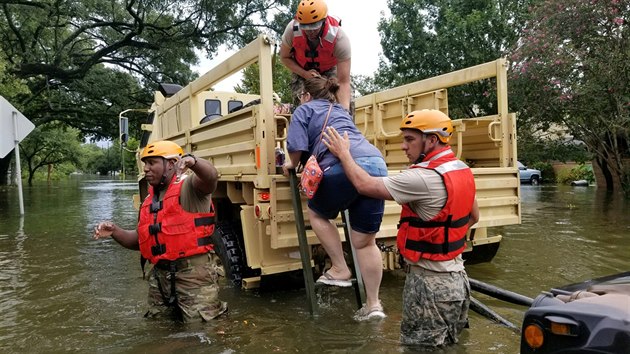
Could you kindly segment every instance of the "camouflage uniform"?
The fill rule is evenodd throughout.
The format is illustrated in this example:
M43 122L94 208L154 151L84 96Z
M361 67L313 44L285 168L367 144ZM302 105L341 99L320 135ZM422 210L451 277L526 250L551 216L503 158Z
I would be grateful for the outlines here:
M185 258L175 261L177 268L175 275L176 298L177 304L173 307L177 316L185 322L197 319L208 321L227 311L227 303L219 300L219 291L217 265L209 253ZM171 273L168 266L154 265L149 277L149 288L148 301L150 308L144 317L152 317L169 309L168 303L171 293Z
M467 324L467 315L470 302L469 298L470 288L466 272L464 270L457 272L436 272L415 266L410 266L410 270L407 275L403 292L403 309L401 325L401 343L408 345L430 346L434 347L458 342L458 335Z

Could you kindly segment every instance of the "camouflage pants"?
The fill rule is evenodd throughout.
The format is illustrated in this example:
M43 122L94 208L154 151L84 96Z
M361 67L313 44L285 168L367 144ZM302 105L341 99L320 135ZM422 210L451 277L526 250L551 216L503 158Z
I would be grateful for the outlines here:
M153 317L161 313L175 311L176 315L185 322L197 319L208 321L227 311L227 303L219 300L219 291L217 267L215 262L211 260L210 254L203 254L182 259L175 261L177 268L175 274L176 304L170 307L166 304L171 296L171 271L154 265L149 277L149 286L148 301L150 308L144 317Z
M457 343L459 334L466 325L470 300L470 285L465 271L441 273L431 271L416 267L411 267L415 270L410 272L407 275L403 292L403 309L401 325L401 343L408 345L430 346L432 347Z

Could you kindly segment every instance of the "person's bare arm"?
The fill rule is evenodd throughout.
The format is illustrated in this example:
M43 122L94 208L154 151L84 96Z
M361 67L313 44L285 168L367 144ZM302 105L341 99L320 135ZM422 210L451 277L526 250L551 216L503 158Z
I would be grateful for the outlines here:
M475 198L473 205L470 215L470 218L468 224L468 228L472 227L475 224L479 221L479 210L477 201Z
M337 99L340 104L348 111L350 107L351 95L351 81L350 77L351 67L351 58L346 60L340 61L337 64L337 76L340 87L337 95Z
M206 195L215 191L218 181L218 172L214 166L208 161L202 158L198 158L188 155L184 155L176 164L177 173L179 175L189 169L193 172L192 186L198 193Z
M109 237L113 238L117 243L126 248L133 250L139 250L138 234L136 230L126 230L121 228L109 220L101 222L95 227L93 237L96 240Z
M300 161L302 155L302 151L294 151L296 152L291 152L288 154L288 158L283 166L283 172L284 176L288 176L289 175L288 171L291 169L296 169Z
M349 148L350 144L347 131L342 138L333 127L326 127L322 141L333 155L337 156L341 162L346 175L360 194L378 199L389 200L393 200L393 198L385 186L382 177L375 177L371 176L354 161L351 155Z

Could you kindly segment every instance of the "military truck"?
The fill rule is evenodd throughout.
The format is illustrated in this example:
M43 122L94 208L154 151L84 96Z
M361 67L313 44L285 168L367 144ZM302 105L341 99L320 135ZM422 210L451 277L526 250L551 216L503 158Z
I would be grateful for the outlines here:
M214 235L215 249L225 269L225 275L237 285L249 288L259 286L261 277L302 269L290 185L277 162L278 152L286 152L286 133L291 116L277 111L277 98L272 89L272 42L267 36L261 36L186 86L162 85L155 95L141 141L140 149L150 142L158 140L172 140L199 158L208 159L220 172L218 187L212 196L217 213L217 230ZM408 161L400 148L402 140L399 129L400 120L410 111L426 108L438 109L448 114L448 88L491 78L496 82L496 115L463 119L453 116L455 129L451 144L458 157L470 164L475 177L480 215L480 221L467 237L465 257L470 262L490 261L496 253L502 238L497 227L521 223L519 178L517 169L515 115L508 112L506 64L504 58L495 61L361 97L355 98L355 123L369 141L379 148L386 160L390 174L395 174L406 168ZM399 268L395 239L401 207L394 202L386 202L383 223L376 239L382 251L383 267L387 271ZM213 85L252 64L258 64L260 88L255 94L213 91ZM308 230L307 237L313 256L311 263L314 267L322 262L314 256L321 254L315 234ZM147 194L147 182L139 175L139 194L135 198L136 206Z

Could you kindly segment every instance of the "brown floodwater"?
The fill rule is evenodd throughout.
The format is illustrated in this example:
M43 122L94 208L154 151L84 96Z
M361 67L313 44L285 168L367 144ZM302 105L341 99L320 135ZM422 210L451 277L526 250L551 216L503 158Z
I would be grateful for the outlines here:
M401 346L398 340L401 311L401 294L404 278L397 272L386 272L381 289L381 296L388 317L382 321L358 323L351 318L356 306L352 289L318 289L319 317L310 317L304 289L278 287L249 291L231 288L224 281L221 295L229 304L230 314L210 323L180 324L165 318L150 320L144 318L147 285L142 279L138 253L124 249L111 240L95 241L91 239L91 227L101 219L112 219L129 228L134 227L137 214L130 201L136 189L134 181L91 179L83 177L57 183L51 186L39 185L24 188L25 217L20 217L17 188L5 187L0 189L0 353L23 353L95 352L104 353L410 353L419 351ZM522 186L522 224L501 228L504 240L493 262L466 266L470 277L534 298L543 290L609 274L630 270L629 200L607 194L592 187ZM470 314L470 327L462 333L460 344L437 352L442 353L518 353L520 338L518 334L475 313ZM474 296L519 327L525 308L473 292Z

